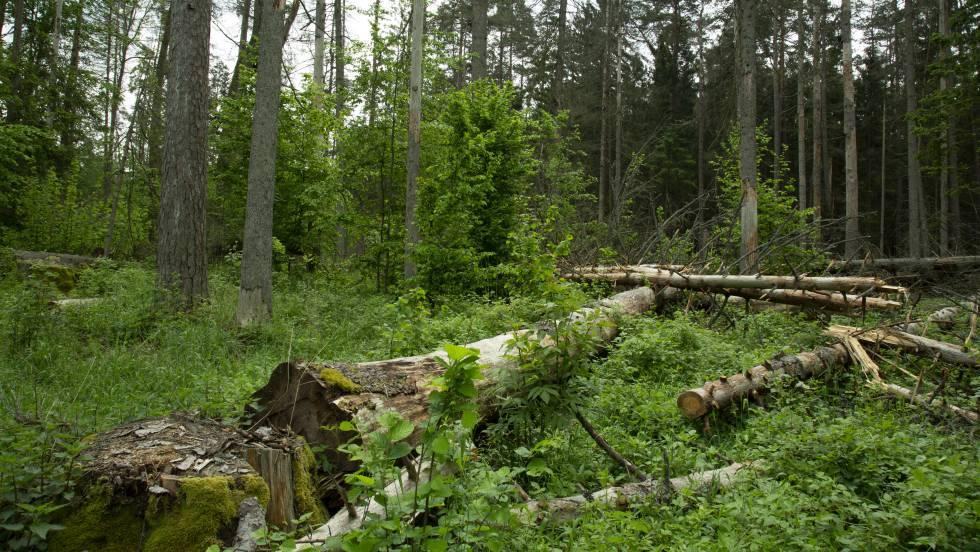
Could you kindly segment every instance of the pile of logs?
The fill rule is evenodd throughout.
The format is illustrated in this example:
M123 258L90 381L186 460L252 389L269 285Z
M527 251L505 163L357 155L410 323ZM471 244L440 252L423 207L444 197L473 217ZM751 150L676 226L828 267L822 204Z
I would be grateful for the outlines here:
M867 309L896 310L902 306L901 302L889 299L889 295L905 297L906 289L877 278L864 276L814 277L810 276L697 274L685 271L683 267L655 265L633 265L629 266L600 266L575 270L561 275L565 279L584 282L604 282L619 286L650 286L662 290L688 290L697 293L696 299L702 302L727 303L731 297L741 298L740 302L759 301L820 310L849 315L859 315Z

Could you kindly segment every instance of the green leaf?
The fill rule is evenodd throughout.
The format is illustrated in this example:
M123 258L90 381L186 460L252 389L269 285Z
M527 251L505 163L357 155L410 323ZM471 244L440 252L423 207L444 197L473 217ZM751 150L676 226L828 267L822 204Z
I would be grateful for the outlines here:
M523 446L521 446L514 450L516 455L523 458L529 458L532 454L530 450Z
M341 431L354 431L355 429L354 425L349 421L344 421L340 422L339 426L338 426Z
M475 411L471 410L467 410L462 413L461 422L464 428L468 430L472 430L476 425L479 420L479 416Z
M402 441L395 444L389 452L388 457L391 460L393 460L404 457L412 451L412 446L406 442Z
M401 419L389 430L389 438L393 441L399 441L411 435L415 428L414 424L406 420Z
M35 523L30 526L31 532L38 536L40 539L45 540L49 531L55 531L59 530L64 529L64 526L55 524L45 523Z
M478 357L479 354L477 350L450 344L446 344L444 348L450 359L455 362L459 362L471 356Z
M448 439L443 435L438 435L432 442L431 447L434 453L441 455L445 455L449 452L450 446Z
M448 548L448 542L444 539L428 539L425 544L427 552L445 552Z
M545 461L541 458L534 458L528 463L527 470L527 474L532 477L536 477L547 474L551 474L552 470L547 465Z

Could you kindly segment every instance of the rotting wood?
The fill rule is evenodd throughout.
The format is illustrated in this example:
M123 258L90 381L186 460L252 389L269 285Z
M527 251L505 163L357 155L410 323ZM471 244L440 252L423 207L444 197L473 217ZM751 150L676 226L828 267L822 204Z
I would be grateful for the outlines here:
M831 292L778 289L765 290L747 289L726 289L724 293L750 299L806 307L835 312L847 315L855 315L867 309L878 310L898 310L903 306L901 302L874 297L862 297L843 294L839 292Z
M943 400L936 402L931 402L921 394L914 393L912 390L893 384L879 381L869 383L873 388L879 389L892 396L900 398L930 409L942 408L972 423L977 423L978 419L978 413L964 409L955 405L948 403Z
M959 307L950 306L938 310L928 315L925 322L910 322L897 327L899 330L916 335L925 336L930 326L934 326L944 330L950 330L954 326L956 317L960 311Z
M833 261L830 265L831 270L842 270L851 271L872 270L876 269L890 271L902 270L917 271L928 271L932 270L941 271L980 267L980 256L952 256L947 257L897 258L883 258L875 259L871 258L846 261Z
M689 419L702 417L713 411L722 410L740 402L744 398L754 398L764 391L775 378L787 374L801 380L810 378L834 367L846 365L850 359L847 349L842 345L838 344L830 347L820 347L810 352L781 356L745 371L705 383L703 387L687 390L677 397L677 406Z
M323 453L338 472L349 472L357 467L336 447L353 437L353 433L340 430L338 426L342 421L355 421L360 429L369 430L377 415L385 411L395 411L417 425L427 417L429 387L428 382L442 372L438 359L446 359L445 351L440 350L423 355L388 360L347 364L294 361L280 364L273 372L268 383L253 395L253 406L246 413L253 423L288 429L305 438L312 446L322 447ZM640 314L655 305L656 295L650 288L637 288L613 296L600 302L597 306L581 309L569 316L573 320L582 320L595 315L592 328L601 341L609 343L617 334L616 319L619 314ZM485 378L477 382L485 400L496 380L496 372L516 368L516 360L510 356L508 348L512 339L530 330L517 330L465 345L478 351Z
M566 279L578 281L601 281L624 285L642 285L671 286L684 289L707 290L742 289L769 289L842 291L850 293L862 293L872 291L888 293L904 293L906 288L889 284L883 280L873 277L819 277L801 276L698 274L668 269L634 265L621 267L617 270L607 270L607 266L599 270L586 270L574 271L561 276Z
M734 463L723 468L694 473L684 476L670 479L668 488L663 480L653 479L602 489L593 493L546 500L531 500L514 511L524 523L537 523L547 520L560 521L570 519L580 515L589 503L601 504L620 509L625 509L632 503L652 495L660 495L689 488L723 488L732 485L736 480L737 475L749 469L759 469L764 467L762 462Z
M98 258L71 254L57 253L38 251L14 250L14 256L18 263L25 264L35 263L52 264L68 267L76 268L86 266L95 262Z
M942 361L965 366L974 367L978 365L978 360L975 354L950 343L916 335L887 327L863 329L849 326L831 325L824 331L825 335L838 338L853 336L865 343L888 346L901 349L907 352L932 357L937 354Z

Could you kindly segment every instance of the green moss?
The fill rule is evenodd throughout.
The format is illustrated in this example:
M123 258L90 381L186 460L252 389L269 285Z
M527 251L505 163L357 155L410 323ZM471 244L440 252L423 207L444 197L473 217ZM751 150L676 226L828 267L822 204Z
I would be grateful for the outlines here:
M355 383L339 371L333 368L323 368L319 374L321 379L325 382L336 387L341 390L348 393L356 393L361 391L361 386Z
M327 520L322 504L316 494L313 476L316 468L316 460L312 450L305 444L294 458L292 467L294 484L294 494L296 506L299 514L312 513L308 521L312 524L322 524Z
M139 549L143 523L138 504L111 504L110 492L103 487L94 487L89 490L89 498L83 506L77 509L61 522L64 526L63 530L51 533L48 549L57 552L80 552L84 551L119 552L131 552Z
M161 508L154 514L148 516L149 533L143 548L144 552L165 552L177 550L203 550L213 544L222 545L217 536L235 520L240 502L250 496L256 496L265 506L269 502L269 489L260 476L252 475L238 480L225 476L185 479L181 481L178 502L169 509Z
M37 279L51 283L60 291L66 293L70 291L76 286L78 277L77 270L65 266L43 262L32 262L30 265L31 274Z

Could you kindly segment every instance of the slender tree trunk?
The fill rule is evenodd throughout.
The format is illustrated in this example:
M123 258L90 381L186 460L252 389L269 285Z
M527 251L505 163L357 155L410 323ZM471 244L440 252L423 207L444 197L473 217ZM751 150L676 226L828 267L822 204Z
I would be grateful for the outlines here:
M951 121L947 120L947 131L940 144L941 151L940 168L940 188L939 192L940 200L939 220L940 226L940 255L948 255L950 251L949 228L950 197L949 185L950 150L949 137L951 133ZM938 5L939 16L938 31L942 39L946 39L949 33L948 24L948 9L946 0L939 0ZM948 79L945 72L940 75L939 86L940 94L945 95L949 86ZM949 55L948 49L945 45L941 48L940 55L941 61L945 61Z
M879 254L884 255L885 251L886 200L887 156L887 94L883 94L881 110L882 115L881 138L880 167L880 187L879 226Z
M622 0L616 0L616 88L616 97L614 139L614 171L613 186L611 195L612 205L610 211L610 222L614 225L618 225L621 206L621 195L623 191L622 159L623 155L623 98L622 91L623 83L622 66L623 44L623 13Z
M162 287L178 289L186 306L208 295L206 235L207 145L209 78L209 48L211 6L209 0L188 0L173 4L170 26L181 35L171 43L166 109L167 120L161 191L157 260L158 280Z
M163 122L162 111L164 107L164 96L168 66L168 52L171 40L172 28L170 24L170 7L164 7L161 11L160 18L162 31L158 56L155 71L155 82L151 97L150 114L150 127L148 139L149 161L149 167L162 173Z
M488 24L487 18L488 4L488 0L472 0L472 55L471 57L472 77L473 82L487 77L487 46Z
M914 22L915 16L915 9L913 0L906 0L904 11L905 33L905 53L904 58L905 76L906 110L909 218L909 238L908 245L910 257L917 258L925 254L925 237L922 231L922 224L923 214L921 169L919 159L918 137L914 131L914 123L911 116L917 107L917 95L915 87L915 60L914 56L915 42Z
M859 220L859 194L857 170L857 155L856 124L851 41L851 0L843 0L841 17L843 49L843 79L845 152L846 212L845 235L845 258L855 258L862 248Z
M58 70L60 65L61 31L64 0L55 0L55 10L51 34L51 52L49 73L51 98L46 110L46 124L48 128L52 128L54 120L54 113L57 108L57 100L59 93L57 83L61 75Z
M322 90L325 82L324 73L325 32L326 16L326 0L316 0L314 26L314 58L313 79L314 83L318 84Z
M806 121L804 77L805 73L805 53L803 36L805 27L804 20L804 8L801 7L798 14L797 43L796 49L797 61L797 96L796 100L797 130L798 181L798 206L801 211L808 207L808 197L806 165Z
M261 28L257 30L259 37L259 55L255 89L255 101L248 173L248 187L243 245L242 267L239 300L235 320L242 326L264 321L272 314L272 242L274 194L275 186L283 43L285 38L283 19L283 4L278 0L257 0L256 9L262 9Z
M564 104L563 90L565 75L565 61L564 52L566 40L567 15L568 7L568 0L559 0L557 39L555 58L556 67L555 68L553 88L552 92L553 96L553 107L552 111L556 112L563 108Z
M960 251L961 235L960 193L962 193L959 187L959 170L956 127L958 121L952 116L949 125L947 143L948 143L950 168L949 177L949 187L950 197L949 201L950 213L949 217L950 239L950 254L956 254Z
M343 112L345 107L345 98L346 82L345 71L346 67L345 34L346 30L345 23L345 17L344 0L334 0L334 32L335 54L335 69L336 73L335 82L336 113L339 117Z
M421 124L423 41L425 14L425 0L413 0L412 9L411 50L409 96L408 142L407 161L407 178L405 212L405 219L407 239L405 251L404 273L406 278L413 278L417 272L414 256L414 248L419 242L419 234L416 217L416 198L420 156L420 128Z
M73 96L78 95L78 79L80 63L81 45L81 33L84 22L84 2L80 1L76 6L77 10L72 35L72 45L67 82L67 92ZM67 157L73 159L76 139L77 125L74 111L75 107L74 101L69 109L70 113L61 133L61 142Z
M741 272L746 273L754 273L759 271L758 246L757 193L756 186L757 175L755 126L756 122L755 53L755 32L756 0L736 0L739 78L738 95L738 113L740 138L739 157L739 169L742 196L741 205Z
M25 16L24 0L14 0L13 9L14 22L10 50L10 65L15 68L11 82L11 100L7 106L7 121L11 123L19 122L21 117L21 100L20 96L23 77L22 73L19 69L23 52L23 31Z
M603 51L601 63L602 67L601 75L600 112L600 144L598 210L598 221L602 224L606 219L606 211L608 183L608 166L607 152L608 148L607 129L608 78L610 18L611 4L612 0L604 0L602 7L604 20L603 27Z
M0 36L3 36L3 30L5 23L6 14L7 6L7 0L0 0ZM0 54L2 54L2 50L0 50ZM568 1L564 0L562 1Z
M241 67L245 60L245 56L249 43L248 33L250 17L252 6L251 0L243 0L240 6L240 30L238 48L238 53L229 84L228 96L233 96L237 95L240 78ZM252 42L256 42L254 36L258 31L260 24L260 15L261 9L257 7L254 21Z
M772 77L773 107L772 125L773 137L773 180L779 182L781 179L780 166L783 153L782 136L783 94L783 86L785 59L785 13L780 9L776 23L777 29L773 36L773 73Z
M697 158L698 206L695 225L697 230L697 248L700 252L705 246L707 239L706 231L702 228L705 204L705 173L704 169L705 159L704 141L705 133L704 82L705 78L704 41L704 3L699 6L697 32L698 50L697 55L698 67L698 76L696 110L697 122Z
M823 169L824 151L823 135L821 131L821 123L824 119L823 110L823 65L822 54L824 11L823 0L810 0L811 9L813 13L813 36L812 41L813 65L812 69L813 77L812 93L813 113L812 122L813 162L810 185L812 186L812 206L814 213L815 232L817 241L821 241L821 232L820 228L822 209L824 168Z

